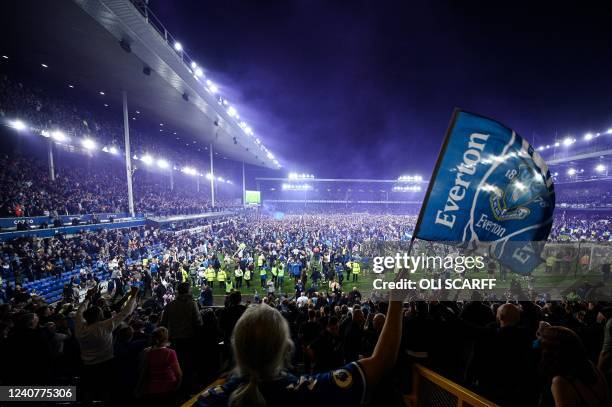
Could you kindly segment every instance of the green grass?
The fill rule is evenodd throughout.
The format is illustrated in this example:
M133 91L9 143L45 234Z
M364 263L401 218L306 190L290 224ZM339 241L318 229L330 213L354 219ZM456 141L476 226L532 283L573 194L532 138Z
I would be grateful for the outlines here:
M590 273L585 275L579 274L575 276L573 272L566 274L557 274L545 273L544 268L539 268L532 274L533 278L532 284L537 292L554 291L559 292L568 289L574 285L580 284L584 282L589 282L595 284L601 281L601 275L598 273ZM343 285L343 291L350 291L353 287L357 287L363 295L367 295L373 291L373 280L382 276L370 272L362 273L357 283L349 282L345 279ZM520 275L512 273L508 273L505 280L501 280L500 272L496 272L492 278L496 278L496 288L503 289L509 288L512 281L514 280L519 282L523 288L527 289L527 279ZM262 288L259 279L251 279L251 288L247 288L244 282L240 290L243 295L249 296L254 295L256 291L262 298L266 292L266 288ZM292 296L295 291L294 279L286 277L282 289L277 288L275 292L277 295L281 292ZM467 275L473 279L487 279L492 277L487 272L471 272ZM225 290L220 287L218 282L215 282L213 291L214 297L221 297L225 295ZM417 280L421 278L432 278L431 275L417 272L408 277L412 280ZM319 290L327 290L328 284L319 282ZM198 296L200 291L198 287L194 287L194 296ZM386 275L385 280L390 281L394 278L390 275ZM306 289L310 288L313 280L309 279Z

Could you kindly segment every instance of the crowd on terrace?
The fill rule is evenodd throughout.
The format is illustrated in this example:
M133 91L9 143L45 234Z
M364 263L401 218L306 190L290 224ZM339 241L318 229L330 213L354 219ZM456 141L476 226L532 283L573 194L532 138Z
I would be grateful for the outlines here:
M247 363L234 352L274 352L261 344L276 340L262 332L237 344L234 329L246 309L268 322L273 308L286 321L288 338L295 344L285 369L311 385L277 388L267 384L266 376L252 380L268 401L277 396L286 401L302 398L298 405L315 400L361 400L363 390L371 399L370 405L397 405L402 395L410 391L410 365L419 362L505 406L556 405L605 405L608 396L604 377L608 376L612 312L607 303L566 301L539 302L473 301L463 302L409 301L400 313L403 324L399 354L376 375L369 364L391 308L383 295L363 295L346 276L366 271L353 268L368 241L405 240L414 226L415 216L379 215L306 215L279 219L256 217L231 217L213 224L177 232L144 227L83 233L73 237L24 238L3 244L0 251L4 281L0 309L0 351L3 364L1 384L76 384L82 402L101 400L107 405L143 404L152 405L175 405L197 393L236 363ZM28 280L40 278L56 278L71 274L59 302L50 304L23 288ZM240 389L243 383L230 375L225 383L202 394L197 402L200 406L227 405L227 397ZM241 296L239 287L248 292L247 277L257 289L254 295ZM569 394L571 404L560 404L559 393ZM354 391L346 390L349 376ZM253 405L248 397L241 405Z

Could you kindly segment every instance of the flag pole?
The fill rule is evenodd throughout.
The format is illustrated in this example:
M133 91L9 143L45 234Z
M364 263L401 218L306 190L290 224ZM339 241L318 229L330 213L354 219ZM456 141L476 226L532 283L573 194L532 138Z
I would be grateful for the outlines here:
M439 152L434 169L430 178L423 202L420 208L419 213L409 248L409 253L412 248L412 244L421 226L424 210L427 206L433 186L434 182L433 182L436 178L440 169L441 163L447 148L450 139L450 135L455 125L458 115L462 110L458 108L455 108L445 134L445 137Z
M438 173L445 153L450 139L450 135L455 125L458 115L462 110L458 108L455 108L445 134L445 137L440 149L436 163L428 184L424 199L418 215L417 220L409 245L407 252L407 256L411 255L415 240L422 221L424 210L427 206L428 202L433 186L434 181ZM396 274L395 281L400 281L405 276L405 269ZM397 297L391 300L399 300ZM393 290L392 294L396 292ZM404 298L400 299L403 301Z

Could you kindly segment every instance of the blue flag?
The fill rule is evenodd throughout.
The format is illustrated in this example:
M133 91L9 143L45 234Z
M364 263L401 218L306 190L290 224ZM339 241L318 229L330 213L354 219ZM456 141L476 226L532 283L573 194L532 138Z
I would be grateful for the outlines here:
M555 198L552 178L544 161L529 143L509 128L496 121L459 110L455 110L421 210L415 231L416 238L453 244L472 249L484 249L513 271L524 274L530 273L541 261L540 252L551 230Z

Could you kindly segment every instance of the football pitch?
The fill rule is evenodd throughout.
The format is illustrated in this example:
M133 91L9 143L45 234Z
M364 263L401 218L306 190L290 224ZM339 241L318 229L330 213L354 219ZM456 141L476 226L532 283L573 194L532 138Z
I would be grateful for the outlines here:
M593 286L602 283L602 274L594 272L586 273L572 271L567 273L547 273L544 267L539 267L529 277L509 272L503 275L498 271L493 274L485 272L471 272L462 277L458 274L447 276L452 279L463 278L475 280L480 279L495 279L496 292L501 293L519 285L526 292L530 290L535 294L552 293L555 299L564 298L574 292L581 286L588 285ZM357 281L347 280L345 275L342 285L342 291L347 292L356 287L362 295L368 297L374 290L381 294L383 290L375 290L373 286L374 280L382 278L386 281L393 281L395 276L376 274L367 270L359 275ZM262 286L260 279L252 279L248 288L244 280L241 288L236 287L234 282L234 289L240 291L246 298L250 299L256 295L262 298L267 294L268 288ZM285 295L290 298L294 296L296 291L294 278L285 277L283 286L276 285L274 293L276 296ZM444 278L441 275L421 272L417 272L406 276L411 280ZM215 282L213 289L216 305L226 295L226 291L220 286L219 282ZM328 281L318 281L314 291L330 291ZM314 286L312 279L308 279L304 292ZM198 296L200 292L199 287L194 287L194 296Z

